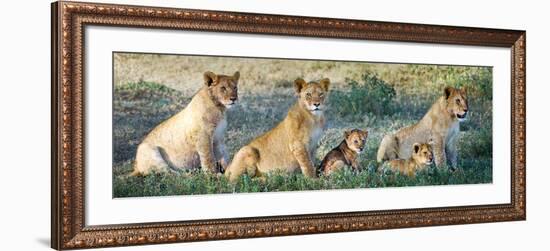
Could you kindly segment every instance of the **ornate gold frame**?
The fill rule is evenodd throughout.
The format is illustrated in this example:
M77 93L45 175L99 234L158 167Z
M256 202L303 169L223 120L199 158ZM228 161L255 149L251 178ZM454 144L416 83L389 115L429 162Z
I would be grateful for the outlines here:
M474 28L306 17L148 7L70 2L54 2L52 6L52 182L52 236L51 247L57 249L68 249L226 239L337 232L489 222L522 220L526 218L525 148L526 138L525 82L526 36L525 31ZM344 212L321 214L205 220L193 221L146 223L118 225L85 226L84 173L84 124L83 63L84 29L86 25L99 25L224 32L251 33L329 38L433 43L505 47L512 50L511 70L512 90L511 204L507 204L359 212Z

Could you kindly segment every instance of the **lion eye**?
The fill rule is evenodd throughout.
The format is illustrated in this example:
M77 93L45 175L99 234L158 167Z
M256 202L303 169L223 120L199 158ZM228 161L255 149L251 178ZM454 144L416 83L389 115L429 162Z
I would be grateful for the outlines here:
M222 92L226 92L226 87L223 86L220 88Z
M354 140L354 143L357 144L359 142L356 140Z
M307 93L306 95L307 97L311 97L311 93Z
M459 104L460 104L460 99L456 99L456 103Z
M323 97L324 95L324 93L320 93L319 96L319 97Z

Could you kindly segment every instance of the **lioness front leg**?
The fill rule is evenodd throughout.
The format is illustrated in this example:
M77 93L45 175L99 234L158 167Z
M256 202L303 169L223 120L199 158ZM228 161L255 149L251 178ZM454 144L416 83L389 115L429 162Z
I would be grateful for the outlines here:
M219 142L215 140L214 143L214 150L215 160L219 166L220 170L218 170L218 171L223 173L227 168L229 163L228 162L228 156L225 145L223 142Z
M303 143L299 142L295 142L290 145L290 149L292 153L298 162L300 166L302 172L304 176L312 178L316 178L315 169L308 153L307 148Z
M216 173L215 162L213 150L213 141L209 137L202 135L204 136L199 136L199 138L196 145L196 149L198 153L200 160L201 167L202 171L214 173Z
M445 149L446 151L447 158L450 162L452 169L456 169L458 166L458 154L456 138L453 138L447 145Z
M355 171L359 171L359 167L360 169L358 161L355 159L354 159L350 161L352 163L350 163L353 170Z
M445 145L444 141L442 137L437 137L433 139L433 152L435 159L436 167L441 168L445 166L447 162L445 150Z

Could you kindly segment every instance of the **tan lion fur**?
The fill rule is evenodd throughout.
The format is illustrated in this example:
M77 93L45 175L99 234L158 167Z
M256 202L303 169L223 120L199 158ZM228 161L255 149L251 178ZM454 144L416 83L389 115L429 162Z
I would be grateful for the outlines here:
M217 172L218 167L223 168L227 167L228 159L223 139L227 123L225 111L236 103L238 96L238 91L237 87L240 74L236 71L233 76L217 75L211 72L204 72L204 85L194 96L188 105L180 112L156 126L145 138L138 147L132 175L146 175L152 172L165 172L192 169L200 167L203 171Z
M320 165L319 170L323 174L328 176L335 171L340 169L346 166L351 166L355 170L360 169L359 165L357 161L358 155L363 151L366 141L368 135L368 131L364 130L354 129L353 130L345 131L344 136L344 140L336 147L329 152L323 159Z
M457 144L457 140L459 132L459 122L465 119L468 111L467 93L465 88L459 89L447 86L444 90L444 95L437 100L421 120L416 124L401 129L395 133L384 137L381 142L377 154L377 161L382 162L387 160L400 159L407 159L411 157L412 145L417 142L426 142L432 139L434 143L433 148L435 158L435 162L438 167L446 165L448 160L453 168L457 168L457 159L458 155Z
M289 110L286 117L279 124L269 131L253 140L247 145L241 148L235 155L225 174L232 182L236 181L240 176L246 173L250 176L261 176L269 171L280 170L289 173L299 170L307 177L316 177L316 173L315 168L311 159L312 153L315 149L325 127L325 118L323 114L325 107L325 101L330 83L330 79L323 79L318 82L311 82L307 83L302 79L295 80L295 89L298 96L298 100Z
M433 157L432 148L430 144L425 144L415 143L412 148L412 156L408 159L398 159L392 160L387 163L387 169L392 171L401 173L411 177L415 176L416 171L422 170L426 168L431 165L433 161Z

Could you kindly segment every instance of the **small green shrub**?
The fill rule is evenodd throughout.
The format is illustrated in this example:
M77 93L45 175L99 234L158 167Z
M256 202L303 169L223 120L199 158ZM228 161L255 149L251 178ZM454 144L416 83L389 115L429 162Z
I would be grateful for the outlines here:
M472 130L464 132L463 136L459 139L459 148L460 156L467 158L475 159L484 158L491 158L493 153L492 148L492 131L491 126L486 126L477 130Z
M492 68L486 67L482 67L478 68L474 68L475 72L474 72L460 76L456 82L460 86L464 86L468 88L468 96L474 96L481 97L485 100L492 101Z
M353 120L360 120L370 114L380 116L391 114L394 109L393 101L396 95L396 91L391 85L380 79L376 76L371 74L364 74L361 78L361 82L349 79L345 81L348 86L345 91L339 90L335 90L331 95L329 108L333 113L336 116Z

